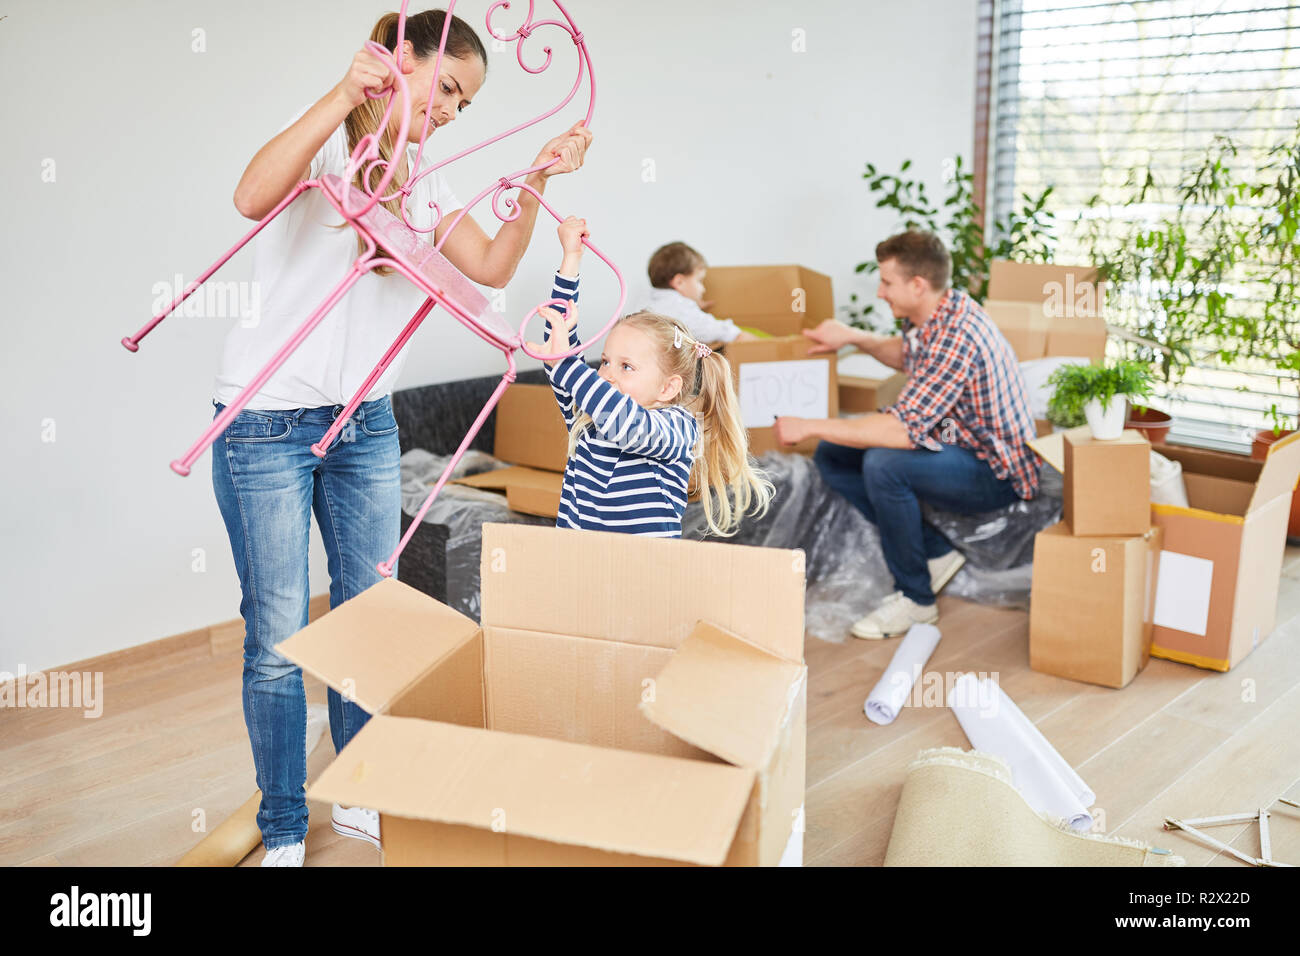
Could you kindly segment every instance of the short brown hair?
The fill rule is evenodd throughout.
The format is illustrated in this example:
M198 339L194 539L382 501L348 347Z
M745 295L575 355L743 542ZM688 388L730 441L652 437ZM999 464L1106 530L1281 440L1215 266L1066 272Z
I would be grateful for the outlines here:
M876 257L878 264L890 260L896 261L909 277L919 276L926 280L935 291L943 292L949 288L952 272L951 257L942 240L935 234L926 230L912 229L888 238L876 246Z
M690 275L699 269L708 267L705 259L693 248L682 242L672 242L661 247L651 256L648 266L648 273L651 284L654 288L670 288L671 280L678 275Z

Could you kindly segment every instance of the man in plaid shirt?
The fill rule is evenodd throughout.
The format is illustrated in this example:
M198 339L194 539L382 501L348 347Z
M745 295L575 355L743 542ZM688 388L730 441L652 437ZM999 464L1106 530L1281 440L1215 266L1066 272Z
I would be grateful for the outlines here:
M855 636L875 639L905 632L914 623L938 621L935 594L966 561L937 528L922 520L921 501L945 510L971 514L993 510L1036 495L1039 483L1038 460L1025 443L1036 435L1026 389L1013 349L980 306L967 293L950 287L951 259L941 240L932 233L913 230L881 242L876 248L880 281L878 294L908 326L902 336L882 336L829 320L803 333L815 343L809 354L835 351L850 343L910 377L894 405L860 418L815 420L787 417L776 420L777 441L791 445L811 436L821 439L814 457L823 478L862 511L880 530L883 553L897 590L852 629Z

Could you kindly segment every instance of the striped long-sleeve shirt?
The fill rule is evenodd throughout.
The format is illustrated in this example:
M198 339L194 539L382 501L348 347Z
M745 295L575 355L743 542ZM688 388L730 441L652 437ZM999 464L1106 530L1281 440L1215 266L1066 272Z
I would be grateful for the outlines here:
M548 375L568 429L572 430L579 411L585 411L595 424L584 430L566 466L556 526L665 537L681 537L681 517L686 505L688 482L700 429L692 413L678 404L648 410L610 384L582 360L579 353L548 366ZM578 281L556 274L552 298L577 301ZM580 342L576 327L570 331L569 342L572 347ZM547 340L552 329L546 324Z

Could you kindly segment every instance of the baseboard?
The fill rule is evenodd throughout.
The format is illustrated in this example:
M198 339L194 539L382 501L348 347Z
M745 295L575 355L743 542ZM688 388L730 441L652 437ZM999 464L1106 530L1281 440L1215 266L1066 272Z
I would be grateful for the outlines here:
M241 618L203 628L162 638L94 657L45 669L58 672L103 672L107 680L112 675L128 673L132 676L139 676L145 671L172 666L190 659L241 653L246 628ZM308 613L310 623L329 611L329 594L310 597Z

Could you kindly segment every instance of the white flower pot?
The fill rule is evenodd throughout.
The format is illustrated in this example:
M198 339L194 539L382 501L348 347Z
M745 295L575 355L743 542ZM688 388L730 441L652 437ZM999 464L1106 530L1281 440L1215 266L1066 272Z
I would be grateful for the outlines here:
M1125 396L1116 395L1111 398L1109 405L1103 407L1099 399L1090 400L1084 404L1084 413L1094 438L1100 440L1115 440L1120 438L1124 429L1127 401Z

